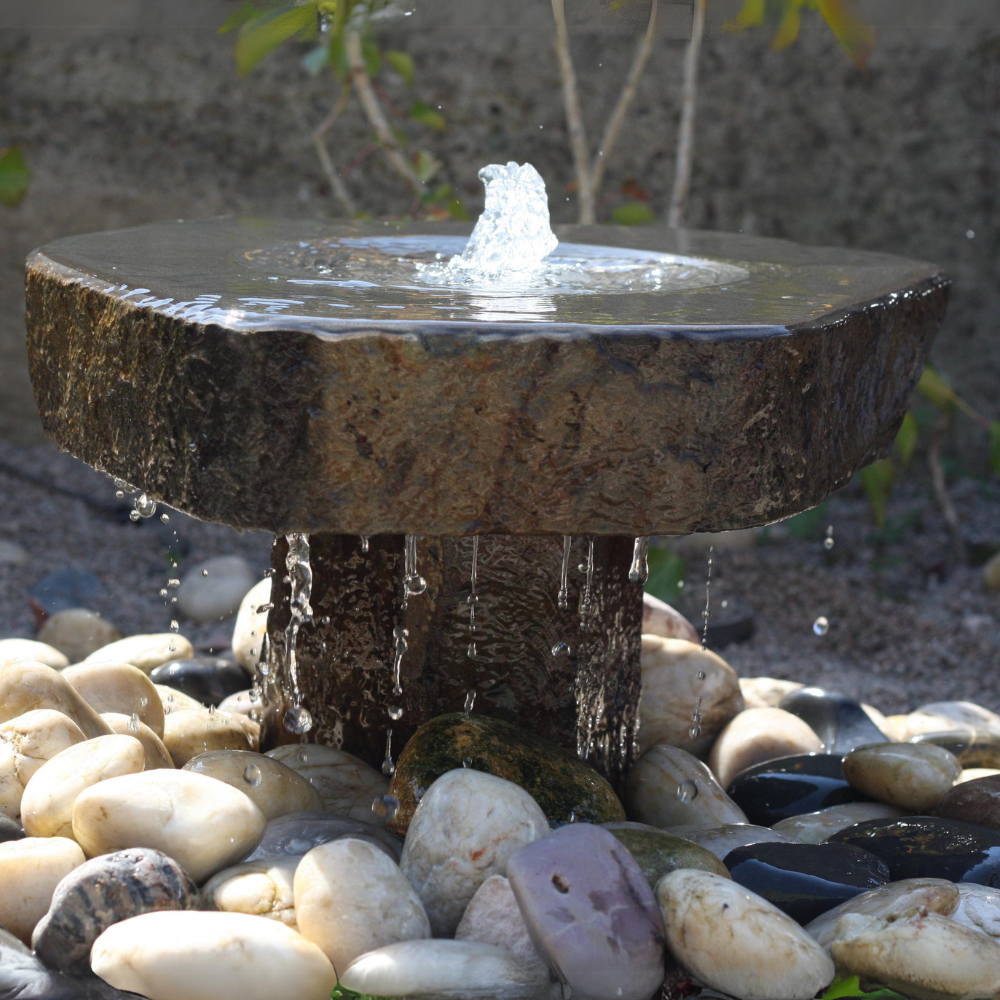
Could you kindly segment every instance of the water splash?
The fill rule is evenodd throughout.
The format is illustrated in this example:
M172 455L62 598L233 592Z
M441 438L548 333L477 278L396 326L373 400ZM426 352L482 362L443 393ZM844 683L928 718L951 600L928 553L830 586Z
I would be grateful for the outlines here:
M560 587L558 593L557 602L559 610L567 610L569 606L568 593L568 580L572 539L572 535L565 535L563 538L563 551L560 575Z
M472 552L470 578L470 591L467 601L469 608L469 643L467 651L468 658L474 658L477 652L475 638L476 610L479 600L476 590L477 582L477 572L479 541L479 536L473 536L472 543Z
M418 596L426 591L427 581L419 574L417 566L417 535L406 535L404 547L404 571L402 608L406 610L410 596Z
M396 766L392 757L392 737L393 731L389 727L387 734L385 756L381 766L382 773L387 776L391 776L395 774Z
M648 577L648 550L649 538L645 536L635 537L632 561L629 572L629 581L634 584L644 584Z
M303 622L312 621L313 613L311 599L313 575L310 560L310 550L309 535L304 533L289 533L286 537L288 548L285 561L290 587L290 619L285 631L285 652L289 684L291 688L292 705L288 710L283 721L286 729L297 734L308 732L312 727L312 716L301 704L301 695L298 678L297 643L299 630Z
M705 604L702 615L703 622L702 633L702 641L701 643L703 651L707 649L707 641L710 617L710 604L712 575L714 563L714 545L709 546L705 591Z
M402 695L401 674L402 663L408 648L407 640L409 633L407 629L398 625L394 630L393 688L392 693L397 698Z
M462 253L451 258L446 270L474 280L487 280L509 274L535 272L542 260L556 248L558 241L550 226L548 203L544 180L531 164L520 165L511 160L506 165L492 164L482 168L478 173L485 186L485 207Z
M471 688L466 694L463 711L465 719L468 719L472 713L476 698L476 691Z

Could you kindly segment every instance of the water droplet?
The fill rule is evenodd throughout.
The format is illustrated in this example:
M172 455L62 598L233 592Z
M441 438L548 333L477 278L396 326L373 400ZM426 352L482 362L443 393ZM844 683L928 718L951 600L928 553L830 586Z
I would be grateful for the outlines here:
M179 622L176 620L170 620L170 631L176 632L179 631Z
M188 447L190 451L194 451L197 450L197 444L194 442L189 442Z
M117 477L113 477L113 482L116 487L121 490L129 490L131 489L128 483L124 480Z
M394 796L388 794L374 799L372 803L372 811L376 815L390 821L394 818L399 808L399 800Z
M462 761L462 767L466 769L471 768L473 762L471 756L465 756Z
M467 720L469 718L473 710L476 698L476 691L474 689L467 691L464 704L464 716Z
M405 582L406 589L408 596L418 596L424 593L427 588L427 582L425 578L418 574L412 574L406 577Z
M368 536L361 536L361 552L367 554L370 549L370 541Z
M398 721L403 715L403 707L396 705L389 705L386 712L393 721Z
M551 653L553 657L557 657L569 655L570 651L570 647L566 642L560 641L554 644L551 649Z
M136 712L133 712L127 725L128 731L132 733L138 733L140 729L140 721Z
M176 578L169 578L167 582L167 587L172 588L180 587L180 580Z
M698 670L696 674L696 678L700 681L705 680L706 676L706 672L703 670Z
M147 518L155 514L157 507L156 502L152 500L144 493L140 493L134 500L134 508L140 517Z
M812 628L815 635L820 636L825 636L829 630L829 621L826 616L820 615L814 622Z
M308 732L313 727L313 720L309 711L302 705L297 706L293 705L287 711L284 716L283 721L284 728L288 731L297 734L302 734Z
M648 577L648 537L636 537L634 541L634 548L632 561L629 572L629 581L634 584L644 584Z
M563 551L560 576L560 586L557 597L557 605L560 610L567 610L569 606L568 595L568 579L570 555L572 540L572 536L563 536Z
M677 798L684 803L689 803L696 799L699 793L698 784L692 779L686 779L677 786Z
M162 598L166 598L167 597L169 592L165 588L161 588L159 592L159 596Z
M831 536L824 539L824 548L827 550L831 550L834 546L834 540Z
M160 515L160 519L164 524L169 523L170 519L168 513L163 513Z
M208 709L208 712L210 716L214 716L215 715L217 710L215 705L210 705Z
M208 570L203 568L201 571L201 575L206 578L209 574Z
M121 499L124 497L124 491L120 489L116 491L116 498Z
M129 512L129 517L132 522L137 522L142 518L138 511L133 509L133 510Z
M255 763L250 762L245 768L243 772L243 778L246 783L255 787L259 785L262 779L262 773L260 767Z

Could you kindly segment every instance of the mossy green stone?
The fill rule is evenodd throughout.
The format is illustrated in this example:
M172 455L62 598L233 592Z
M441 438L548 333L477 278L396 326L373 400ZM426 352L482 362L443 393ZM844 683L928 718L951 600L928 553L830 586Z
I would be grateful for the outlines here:
M646 824L613 822L604 826L626 847L640 868L652 888L665 875L677 869L698 869L727 878L731 877L725 864L710 851L698 844Z
M570 822L603 823L625 819L624 808L609 783L584 762L542 737L505 721L484 716L453 713L436 717L419 728L400 754L388 793L398 798L399 806L389 824L394 833L405 834L418 802L433 782L444 773L464 766L489 773L519 785L532 795L554 828Z

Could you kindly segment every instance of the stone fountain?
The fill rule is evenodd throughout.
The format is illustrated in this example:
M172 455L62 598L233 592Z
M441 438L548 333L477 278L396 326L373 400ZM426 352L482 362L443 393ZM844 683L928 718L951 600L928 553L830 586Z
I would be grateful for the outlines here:
M231 219L172 222L58 240L27 261L27 327L32 379L45 430L62 449L192 516L275 533L265 689L282 708L272 719L270 740L305 738L341 746L376 765L428 718L467 707L532 728L579 754L618 785L633 756L640 681L639 646L645 537L760 526L814 506L889 448L946 307L949 280L933 265L877 253L800 246L780 240L663 228L557 227L554 249L543 195L502 168L488 175L487 210L471 245L463 225ZM510 252L496 259L497 231Z

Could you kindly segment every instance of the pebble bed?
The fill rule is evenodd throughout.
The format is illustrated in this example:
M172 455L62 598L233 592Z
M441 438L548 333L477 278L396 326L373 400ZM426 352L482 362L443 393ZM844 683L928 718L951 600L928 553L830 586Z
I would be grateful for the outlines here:
M114 485L47 449L0 450L0 536L32 556L0 564L0 998L202 1000L325 1000L328 996L528 998L595 1000L722 995L747 1000L808 1000L880 988L913 1000L993 1000L1000 992L1000 717L992 672L997 666L998 599L977 569L955 568L934 512L915 492L902 492L892 515L913 522L900 538L873 538L860 500L847 492L827 505L834 546L773 528L747 548L731 537L717 542L712 599L748 595L757 613L757 635L718 653L700 648L692 625L651 604L643 635L639 757L620 796L597 773L543 737L472 712L441 716L416 731L389 776L338 749L296 744L259 753L259 704L252 693L252 621L270 541L169 514L132 523L26 479L27 474L115 505ZM68 564L93 572L104 588L90 605L107 623L72 610L51 615L38 643L28 596L51 602L36 581ZM974 483L957 492L971 526L991 489ZM688 573L706 557L698 542L686 542ZM820 613L830 620L824 636L811 628ZM167 567L167 551L184 551L179 567Z

